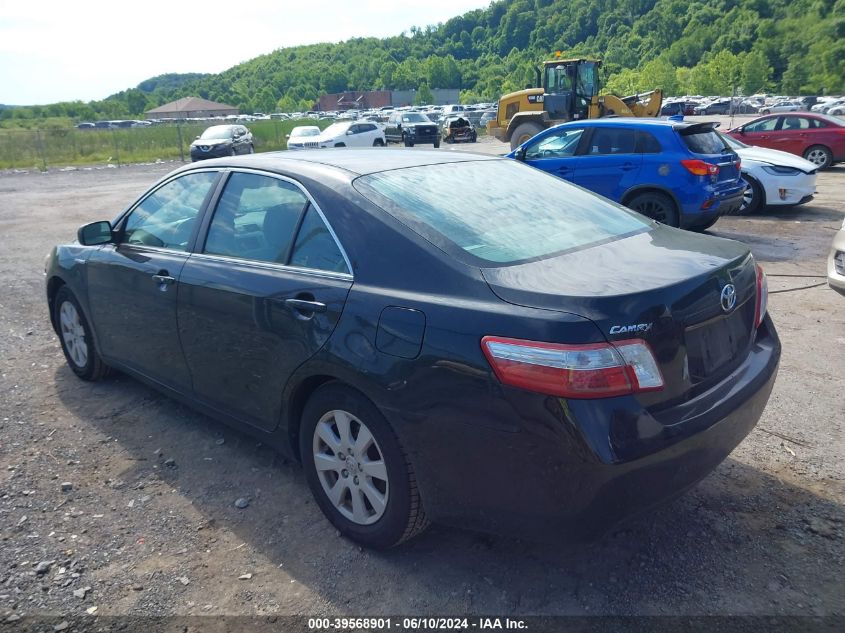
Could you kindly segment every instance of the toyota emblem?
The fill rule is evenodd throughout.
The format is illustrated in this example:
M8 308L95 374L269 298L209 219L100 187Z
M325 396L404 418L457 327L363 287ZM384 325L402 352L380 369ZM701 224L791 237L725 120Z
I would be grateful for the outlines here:
M734 285L729 283L724 286L721 292L721 307L726 312L730 312L735 307L736 301L736 290Z

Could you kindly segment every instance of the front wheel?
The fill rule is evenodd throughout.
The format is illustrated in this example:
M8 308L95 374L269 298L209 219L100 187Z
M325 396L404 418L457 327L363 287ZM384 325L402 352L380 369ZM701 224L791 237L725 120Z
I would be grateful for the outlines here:
M374 140L373 145L375 147L383 147L385 144L383 140L380 138L378 138Z
M742 203L735 214L752 214L763 208L766 204L765 199L765 192L760 184L755 178L745 175L743 175L749 186L746 189L743 195Z
M338 383L330 383L319 388L310 398L303 412L300 435L300 450L308 484L319 506L328 519L343 535L368 547L386 549L411 538L424 530L429 523L423 510L413 468L388 422L376 407L359 393Z
M103 361L95 348L90 327L75 296L67 287L63 286L58 292L54 300L54 321L57 326L62 349L69 367L79 378L89 381L98 381L108 373L109 368Z
M414 145L413 141L412 141L408 135L403 135L403 140L405 147L413 147Z
M248 148L248 154L254 154L255 152L254 146L251 143Z
M832 165L833 161L833 156L830 149L821 145L814 145L805 150L804 154L804 158L817 165L820 170L826 169Z
M658 222L675 227L679 227L679 218L677 209L675 203L667 195L657 192L646 192L635 195L626 204L627 207L644 215L653 219Z
M441 143L440 139L439 138L435 140L433 144L434 148L439 148Z

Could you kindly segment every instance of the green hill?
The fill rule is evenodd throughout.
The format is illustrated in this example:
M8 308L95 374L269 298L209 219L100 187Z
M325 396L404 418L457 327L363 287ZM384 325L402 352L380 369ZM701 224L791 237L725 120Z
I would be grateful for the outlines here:
M845 94L845 0L497 0L485 8L454 17L443 24L411 28L407 33L383 39L357 37L335 45L326 43L278 49L217 74L194 76L163 75L102 101L84 105L105 116L131 115L182 96L193 95L237 105L245 112L308 109L321 93L358 89L460 88L463 101L494 100L503 92L518 89L533 81L535 64L557 51L602 57L608 90L625 93L661 87L669 94L728 94L735 88L747 94L763 91L791 94ZM80 116L68 110L66 116ZM164 78L182 77L175 82Z

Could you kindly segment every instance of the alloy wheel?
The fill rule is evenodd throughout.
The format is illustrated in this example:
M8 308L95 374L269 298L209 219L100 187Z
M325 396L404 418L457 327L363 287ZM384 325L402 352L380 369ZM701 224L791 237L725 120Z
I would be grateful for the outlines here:
M59 310L61 335L69 355L74 364L81 368L85 367L88 361L88 347L85 337L85 332L78 312L75 306L69 301L64 301Z
M740 206L740 211L744 211L752 207L754 203L754 187L749 185L745 190L743 194L741 208Z
M826 165L828 159L827 154L824 150L820 148L816 148L809 151L806 156L806 159L818 166L822 166Z
M359 525L369 525L378 521L386 511L389 495L389 481L383 453L370 430L359 418L344 410L332 410L322 416L315 427L312 444L314 461L319 481L330 502L345 518Z

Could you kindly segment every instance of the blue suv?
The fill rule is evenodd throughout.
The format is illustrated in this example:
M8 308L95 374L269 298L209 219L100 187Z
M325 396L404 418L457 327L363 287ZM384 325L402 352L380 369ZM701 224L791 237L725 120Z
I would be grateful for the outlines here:
M563 178L668 225L701 231L712 226L721 215L733 213L740 208L746 184L741 178L740 159L715 131L715 122L693 123L669 119L608 118L565 123L548 129L531 138L507 156Z

